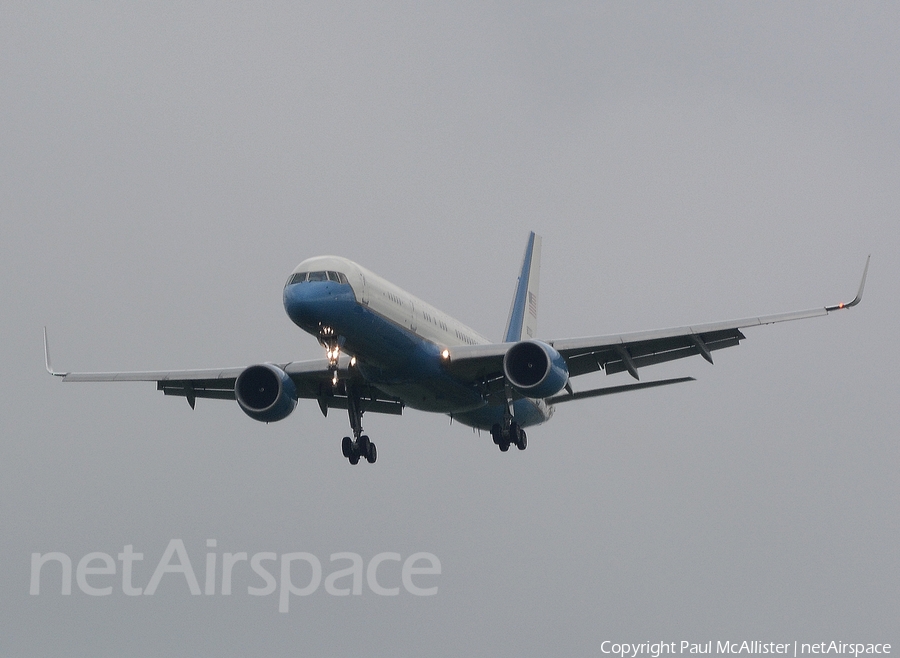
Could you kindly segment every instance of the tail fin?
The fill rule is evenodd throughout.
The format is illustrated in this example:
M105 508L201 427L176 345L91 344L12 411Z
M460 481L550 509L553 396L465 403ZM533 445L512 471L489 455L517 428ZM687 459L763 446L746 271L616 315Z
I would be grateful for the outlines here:
M541 237L531 231L525 252L521 272L519 276L514 297L511 306L504 338L505 342L516 342L521 340L535 338L536 334L541 246Z

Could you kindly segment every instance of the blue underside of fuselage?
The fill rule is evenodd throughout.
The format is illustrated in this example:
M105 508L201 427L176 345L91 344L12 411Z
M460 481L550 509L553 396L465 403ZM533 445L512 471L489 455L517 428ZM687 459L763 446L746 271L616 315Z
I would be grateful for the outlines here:
M356 357L358 371L366 380L388 394L399 398L409 407L426 411L444 413L467 425L489 430L493 424L504 422L503 406L488 405L474 385L452 378L441 365L441 347L419 336L412 331L384 317L358 302L351 286L331 281L313 282L309 281L286 286L283 295L284 307L291 320L306 332L318 337L321 327L329 327L344 339L342 351ZM520 399L514 403L516 421L522 426L534 425L546 420L540 410L530 400Z

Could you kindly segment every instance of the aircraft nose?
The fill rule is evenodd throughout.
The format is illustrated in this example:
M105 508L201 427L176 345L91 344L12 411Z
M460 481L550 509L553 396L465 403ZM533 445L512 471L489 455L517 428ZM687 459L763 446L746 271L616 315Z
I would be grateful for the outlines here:
M320 314L319 310L323 301L329 296L322 290L322 286L311 283L298 283L285 287L283 295L284 308L291 320L302 328L314 328L317 324L317 318Z
M284 306L288 315L294 323L306 330L315 330L320 324L332 322L334 314L338 312L340 304L335 306L336 302L348 301L352 296L348 286L330 281L315 282L307 281L286 286L283 295Z

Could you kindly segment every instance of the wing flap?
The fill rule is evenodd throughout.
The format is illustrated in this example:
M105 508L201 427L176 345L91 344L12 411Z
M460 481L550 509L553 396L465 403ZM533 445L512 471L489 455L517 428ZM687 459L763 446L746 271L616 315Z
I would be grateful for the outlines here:
M362 398L361 403L363 412L368 412L395 415L401 415L404 407L403 403L400 400L377 395ZM328 409L341 409L346 410L348 407L348 399L346 395L330 395L323 398Z
M622 350L626 350L634 367L639 368L697 355L702 356L712 363L710 352L738 345L745 337L737 328L726 331L719 331L695 334L686 334L653 340L620 343L587 351L575 350L560 351L567 360L571 377L604 369L608 375L629 370L629 365L622 356Z
M234 380L215 380L216 385L208 386L198 382L182 381L157 381L157 389L168 395L185 397L189 400L199 398L235 400L234 385Z

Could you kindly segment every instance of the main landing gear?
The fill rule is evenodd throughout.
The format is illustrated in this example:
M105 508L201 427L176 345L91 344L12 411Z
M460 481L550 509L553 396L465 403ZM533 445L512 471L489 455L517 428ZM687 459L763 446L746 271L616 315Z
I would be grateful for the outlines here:
M491 435L494 442L502 452L508 451L512 443L520 450L525 450L527 446L527 439L525 431L512 419L504 423L505 427L498 423L494 424L491 429Z
M369 436L361 435L358 440L354 441L349 437L344 437L342 441L342 452L345 458L347 458L351 464L356 465L360 460L363 456L369 463L375 463L377 456L376 445L370 441Z
M377 456L376 446L366 435L362 434L362 418L363 412L359 395L351 384L347 382L348 413L353 434L353 438L345 436L342 440L342 455L349 460L350 464L355 465L363 458L370 463L375 463Z

